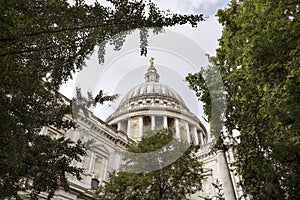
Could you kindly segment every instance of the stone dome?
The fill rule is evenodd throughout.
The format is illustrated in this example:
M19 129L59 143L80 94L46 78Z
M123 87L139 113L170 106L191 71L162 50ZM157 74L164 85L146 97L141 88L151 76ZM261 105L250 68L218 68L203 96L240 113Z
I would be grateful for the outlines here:
M185 110L189 110L188 109L186 105L180 95L174 90L170 87L164 84L158 82L150 81L151 82L146 82L137 86L133 88L124 96L119 105L117 111L122 108L126 107L126 105L130 104L130 102L137 100L141 98L145 98L150 97L148 98L154 97L157 99L164 99L169 100L180 106L180 107Z
M132 88L121 100L115 112L107 118L106 122L120 131L126 132L130 138L137 141L143 136L143 132L147 130L153 130L163 128L168 128L173 132L176 138L188 141L189 142L193 140L198 144L204 144L206 140L206 129L200 121L197 116L190 112L180 95L170 87L159 82L160 77L154 65L153 58L150 61L150 66L144 76L145 82Z

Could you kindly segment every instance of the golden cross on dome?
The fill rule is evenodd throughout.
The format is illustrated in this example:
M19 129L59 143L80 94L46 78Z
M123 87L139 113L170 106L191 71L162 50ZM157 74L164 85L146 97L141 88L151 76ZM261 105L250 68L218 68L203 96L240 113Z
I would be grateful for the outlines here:
M154 59L156 58L151 57L150 62L150 66L154 66Z

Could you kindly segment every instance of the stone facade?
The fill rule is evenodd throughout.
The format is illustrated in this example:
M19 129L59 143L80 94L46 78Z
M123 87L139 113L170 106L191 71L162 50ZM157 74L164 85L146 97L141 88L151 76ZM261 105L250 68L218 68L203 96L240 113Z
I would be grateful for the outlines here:
M54 138L64 136L73 140L74 141L80 140L88 145L87 155L82 158L82 162L73 164L84 169L81 181L72 176L69 176L70 187L70 191L68 192L61 190L56 191L54 199L61 200L85 200L92 199L94 192L91 185L97 186L108 178L108 173L119 168L122 153L128 143L133 142L124 132L118 131L90 113L88 117L81 113L80 112L76 120L78 128L74 130L69 130L66 132L60 131L51 127L44 127L41 132L41 134L46 134ZM41 199L47 199L45 195L41 194ZM22 197L25 199L26 195Z
M234 141L226 141L229 148L227 152L220 151L216 153L211 151L210 147L214 141L208 136L206 129L197 116L191 113L178 93L168 86L163 84L159 83L159 75L151 59L150 66L145 75L145 82L131 89L123 98L115 112L105 122L90 114L88 118L81 113L78 118L78 129L66 132L60 132L50 127L45 127L41 133L57 137L64 135L75 141L79 139L85 142L90 142L91 144L82 163L73 163L84 169L81 182L71 177L69 179L71 187L71 192L66 192L62 190L57 191L54 199L92 199L93 191L91 188L103 183L103 180L107 180L109 172L118 168L121 162L122 151L124 151L128 143L133 142L138 142L141 138L146 130L153 130L163 128L168 128L172 130L176 138L201 145L201 149L197 154L198 159L203 162L207 176L203 182L203 189L189 198L194 199L202 199L198 196L205 197L214 197L218 191L211 185L218 180L222 184L224 196L226 200L238 199L242 194L237 185L238 177L233 174L230 167L230 163L234 161Z

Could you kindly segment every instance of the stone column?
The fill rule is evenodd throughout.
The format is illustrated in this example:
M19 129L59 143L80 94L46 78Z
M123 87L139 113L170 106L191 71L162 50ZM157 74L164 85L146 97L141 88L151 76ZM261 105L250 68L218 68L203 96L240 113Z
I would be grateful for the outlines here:
M107 172L108 168L107 170L108 166L108 160L106 157L103 162L104 162L103 173L102 180L106 180Z
M88 169L88 173L92 173L93 167L94 167L95 157L95 153L93 152L91 152L91 155L89 164Z
M190 143L191 143L191 139L190 134L189 125L187 121L186 124L186 134L187 142Z
M154 130L155 128L155 116L151 116L151 130Z
M223 150L218 150L217 153L217 158L219 166L222 188L223 186L224 198L227 200L236 200L235 194L231 178L225 153Z
M168 116L163 116L163 128L168 128L167 117Z
M178 118L175 118L175 122L176 134L176 138L180 140L180 133L179 122Z
M138 127L139 133L139 138L141 138L143 134L143 116L139 116L138 121L139 119L139 129Z
M239 179L239 175L235 174L236 170L235 168L229 167L230 171L230 174L232 178L232 182L235 193L237 199L242 196L241 189L242 188L238 186L238 182L240 181ZM235 154L233 145L231 144L234 144L233 141L230 141L230 145L227 152L228 152L227 157L228 158L227 163L231 163L235 161L234 154ZM231 171L232 169L233 171L233 172Z
M117 125L117 131L120 131L121 129L121 122L118 122Z
M203 135L201 131L199 132L200 134L200 139L201 145L204 145Z
M194 126L194 135L195 141L195 145L199 145L199 141L198 137L197 130L196 126Z
M127 130L127 134L130 138L131 134L131 118L128 118Z

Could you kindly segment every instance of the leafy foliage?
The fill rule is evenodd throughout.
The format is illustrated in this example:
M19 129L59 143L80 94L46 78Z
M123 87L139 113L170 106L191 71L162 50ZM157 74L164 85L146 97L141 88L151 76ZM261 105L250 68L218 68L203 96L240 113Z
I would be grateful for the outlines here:
M212 183L212 184L217 190L217 194L216 192L215 198L218 200L225 200L224 195L224 193L222 191L222 185L219 180L216 180L216 183Z
M177 200L187 199L189 194L192 194L200 190L202 186L201 183L204 175L202 167L202 163L198 161L194 154L200 147L191 145L176 161L162 168L155 168L158 170L139 173L121 171L119 172L112 172L109 177L109 181L100 187L97 191L96 199L102 200L115 199L179 199ZM168 148L166 146L172 140L173 135L170 131L163 129L153 136L143 138L138 145L129 147L129 152L140 153L152 152L161 149L163 150L155 154L155 157L144 157L145 160L138 160L133 156L125 158L136 168L144 168L146 164L159 166L164 161L164 157L173 154L176 150L178 145L185 145L178 142Z
M84 96L81 91L81 88L76 87L76 97L73 97L72 100L72 110L73 118L76 120L81 111L83 112L84 116L88 118L90 113L89 108L91 108L93 106L95 107L97 103L103 104L104 102L109 101L113 101L118 98L119 94L109 95L104 94L103 90L99 90L101 91L94 97L92 93L93 92L87 92L87 97Z
M186 81L189 83L189 87L196 92L196 95L200 101L205 102L210 102L204 104L204 111L207 116L210 123L210 130L213 135L217 138L219 138L224 124L224 114L226 107L226 99L224 87L222 78L219 72L219 69L217 65L215 65L215 57L210 57L208 54L208 59L212 65L211 65L206 68L201 68L198 73L190 74L186 77Z
M218 11L219 22L223 25L224 30L219 41L220 47L212 64L217 66L224 83L227 105L225 116L226 120L226 127L230 133L236 128L240 133L240 143L237 147L237 160L235 164L242 177L241 185L244 190L245 194L249 194L255 199L299 199L300 165L300 120L299 116L300 110L300 70L299 65L300 61L299 14L299 2L293 0L285 1L276 1L246 0L240 1L232 0L228 8ZM202 87L203 81L199 79L191 83L198 93L208 90ZM204 99L207 106L211 104L210 100Z
M200 199L207 200L225 200L223 190L222 185L218 179L217 179L215 183L212 183L213 187L215 188L217 192L214 196L215 197L209 198L211 197L205 197L199 196Z
M86 5L83 0L76 0L75 5L70 6L66 0L38 0L34 1L26 0L0 1L1 29L0 34L0 64L1 68L0 79L0 142L0 198L9 197L18 197L18 191L27 190L31 191L33 200L39 192L49 192L49 199L58 187L62 186L67 189L65 174L79 175L80 169L74 168L70 166L71 160L78 160L80 155L84 155L82 143L72 144L68 141L63 139L54 140L46 136L39 135L42 126L51 126L63 130L74 128L75 124L70 118L64 117L72 111L71 106L65 98L57 92L61 84L72 77L72 73L81 69L84 65L84 61L93 51L96 46L106 41L115 44L116 50L120 48L125 38L112 36L137 28L161 27L189 23L194 26L203 19L201 15L182 15L163 13L152 3L144 1L110 0L113 7L105 7L97 2L93 5ZM146 30L140 35L143 40L142 55L146 55ZM100 102L111 99L100 92L95 101ZM104 47L99 54L99 60L103 62ZM150 11L146 11L147 5Z

